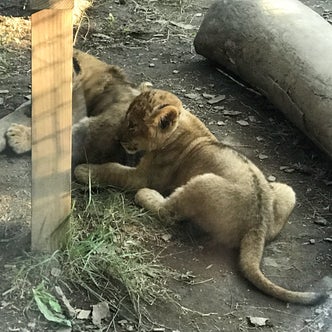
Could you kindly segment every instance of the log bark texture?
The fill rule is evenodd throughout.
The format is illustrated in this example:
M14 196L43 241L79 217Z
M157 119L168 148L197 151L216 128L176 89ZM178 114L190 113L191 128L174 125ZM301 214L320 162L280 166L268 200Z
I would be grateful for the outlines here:
M296 0L218 0L213 3L205 17L195 38L194 43L196 52L215 62L240 77L263 94L314 142L332 158L332 26L308 7Z

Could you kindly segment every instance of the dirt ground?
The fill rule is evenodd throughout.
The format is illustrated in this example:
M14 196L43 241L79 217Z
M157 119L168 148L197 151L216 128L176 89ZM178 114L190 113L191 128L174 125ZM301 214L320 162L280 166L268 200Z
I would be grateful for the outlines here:
M217 71L215 67L194 52L193 39L211 0L167 0L163 1L133 0L99 0L88 12L88 18L79 31L76 46L106 61L123 67L133 82L150 81L156 87L169 90L177 94L190 109L208 125L218 138L235 146L253 160L266 174L292 186L297 194L297 205L287 225L278 238L266 248L263 261L263 269L266 275L281 285L294 289L332 289L332 163L316 147L263 98L242 87ZM190 271L196 277L190 285L174 282L172 287L181 297L181 304L206 315L183 313L175 305L156 304L150 308L152 320L165 327L164 331L184 332L195 331L250 331L255 330L280 331L332 331L332 299L316 307L307 307L285 304L266 296L251 286L239 273L236 262L236 252L226 250L206 237L192 235L184 241L172 240L167 244L162 259L165 264L184 273ZM23 313L24 305L21 300L10 298L10 273L14 260L29 248L30 198L30 155L18 157L8 151L0 156L0 291L2 295L0 306L0 331L57 331L54 326L48 326L41 317L32 317ZM9 90L0 94L3 101L0 105L0 118L12 111L22 103L30 92L30 49L0 49L0 90ZM332 2L328 0L302 0L308 5L332 23ZM24 16L22 1L1 0L0 15ZM225 100L215 105L209 105L202 94L225 95ZM262 327L251 326L248 321L248 316L268 318L269 323ZM238 120L248 120L249 126L239 125ZM232 115L225 115L225 110L238 111ZM81 327L79 331L89 331L91 327ZM195 93L199 98L189 98ZM99 330L107 331L107 326Z

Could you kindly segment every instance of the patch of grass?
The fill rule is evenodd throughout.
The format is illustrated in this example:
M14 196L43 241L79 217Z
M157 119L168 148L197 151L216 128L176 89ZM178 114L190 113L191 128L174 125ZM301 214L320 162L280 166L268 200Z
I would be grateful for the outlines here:
M30 255L16 265L22 267L17 274L14 286L9 293L18 295L22 298L35 298L33 290L42 283L46 293L54 294L54 286L61 285L70 293L73 286L77 286L81 293L95 300L90 300L92 305L97 301L106 301L115 313L119 311L125 312L136 318L138 322L142 322L142 317L148 318L146 311L142 312L141 305L142 301L151 305L157 300L176 303L175 296L167 286L167 281L177 274L158 262L157 256L151 248L151 242L162 241L161 237L167 232L158 221L132 203L132 199L121 193L108 188L92 194L79 189L74 192L75 206L73 210L69 240L65 248L50 255L44 255L40 256ZM29 305L32 309L37 310L36 305L32 300ZM128 307L128 301L123 301L126 296L131 301L132 308Z
M88 281L93 283L96 288L102 288L104 283L109 282L110 278L118 280L126 289L135 308L141 298L151 304L157 299L170 299L170 293L165 285L167 279L172 273L163 266L159 264L154 253L147 248L148 243L162 232L155 226L160 224L148 214L137 207L121 193L109 189L104 191L99 195L94 196L91 202L87 196L80 200L81 206L76 207L72 224L71 239L65 252L67 261L69 262L67 271L75 281L81 279L81 285L85 285Z

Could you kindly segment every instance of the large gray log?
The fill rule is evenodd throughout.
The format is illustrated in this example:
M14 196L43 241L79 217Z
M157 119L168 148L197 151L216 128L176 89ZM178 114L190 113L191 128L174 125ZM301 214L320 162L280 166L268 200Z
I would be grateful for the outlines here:
M295 124L332 158L332 26L323 19L319 15L297 0L218 0L211 6L202 23L194 42L195 50L200 54L233 72L261 92Z

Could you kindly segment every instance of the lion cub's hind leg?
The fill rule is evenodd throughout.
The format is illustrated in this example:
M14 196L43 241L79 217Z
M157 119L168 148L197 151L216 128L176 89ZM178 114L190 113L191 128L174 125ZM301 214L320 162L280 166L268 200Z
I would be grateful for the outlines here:
M139 205L143 207L147 210L150 211L157 216L162 220L169 222L175 221L177 219L170 207L167 207L167 203L168 199L163 197L158 191L151 189L147 188L143 188L138 191L135 196L135 202Z
M8 129L6 133L7 143L12 149L15 153L20 154L27 152L31 150L31 127L24 126L19 124L13 123Z
M267 234L267 241L273 240L280 232L286 223L295 205L296 201L296 197L294 192L292 188L286 184L280 183L271 183L272 188L274 196L273 204L274 218L274 223L270 225Z

